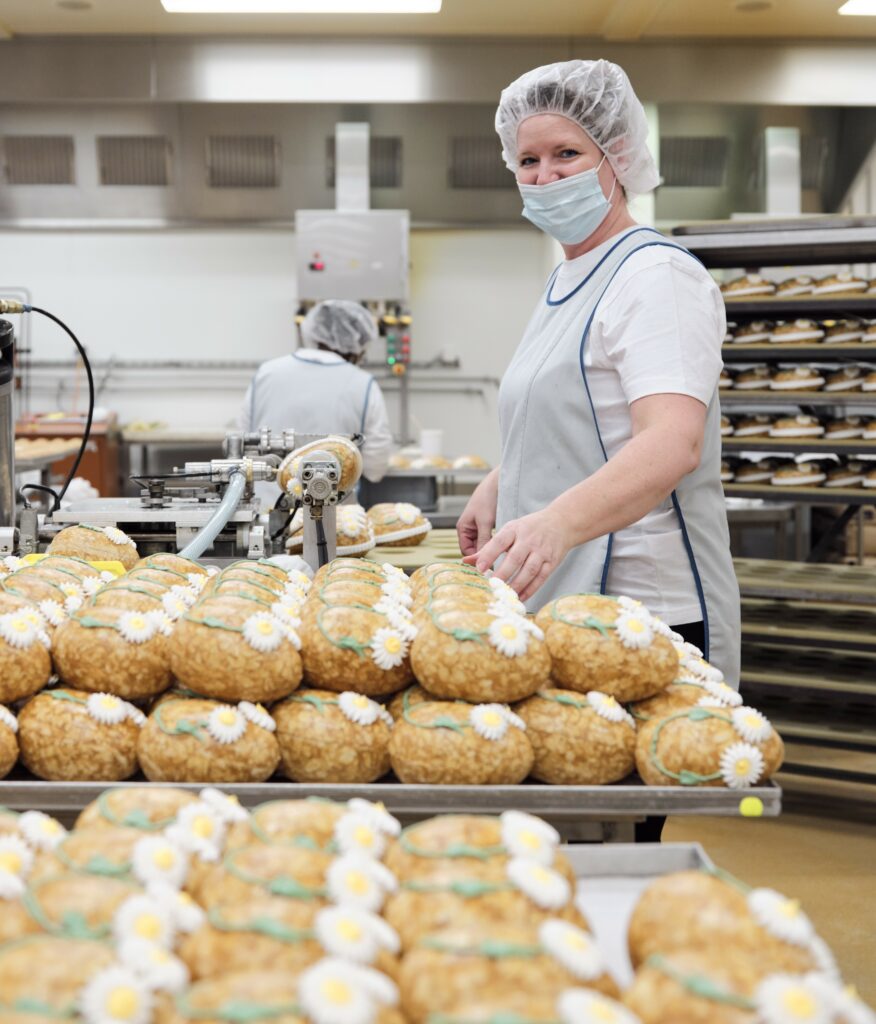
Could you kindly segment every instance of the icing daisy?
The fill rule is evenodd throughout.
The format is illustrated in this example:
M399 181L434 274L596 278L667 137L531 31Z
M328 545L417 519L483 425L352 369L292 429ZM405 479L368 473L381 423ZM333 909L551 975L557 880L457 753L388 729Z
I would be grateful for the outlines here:
M305 594L312 588L312 580L307 574L297 569L293 569L288 574L288 580L289 584L299 587Z
M605 972L605 965L601 954L593 938L581 928L559 919L550 919L542 923L539 928L539 940L546 952L577 978L582 981L593 981Z
M701 657L690 656L682 660L682 665L699 678L712 683L719 684L723 682L724 678L723 673L714 666L711 665Z
M27 564L24 559L11 555L3 557L2 564L9 572L14 572L21 568Z
M282 642L284 634L283 628L270 612L258 612L248 617L244 622L242 629L245 640L256 650L264 653L276 650Z
M301 627L300 606L296 603L285 603L281 600L277 600L271 604L271 614L284 626L296 630Z
M396 618L406 621L411 621L413 616L410 610L384 594L376 603L372 610L388 616L392 613Z
M4 725L14 733L18 733L18 721L14 714L4 706L0 705L0 724Z
M68 616L62 605L57 601L50 599L45 599L39 603L38 607L41 614L47 623L55 628L67 620Z
M86 701L86 711L92 718L102 724L112 725L121 723L129 717L128 705L119 698L111 694L101 692L90 694Z
M132 970L151 991L158 991L176 994L182 991L189 983L190 977L188 969L184 963L161 945L138 938L130 938L121 941L117 949L119 959L122 965Z
M392 628L398 632L406 641L411 642L417 637L418 630L411 620L411 612L399 605L381 600L374 606L374 610L384 615Z
M83 604L83 597L76 595L70 595L64 599L64 608L68 613L72 613L80 609Z
M175 823L167 829L165 834L170 841L178 844L182 849L199 856L205 861L214 861L218 859L225 836L226 825L222 818L209 804L203 801L199 801L182 808L178 814Z
M640 1019L617 1001L590 990L574 988L563 991L558 998L556 1007L561 1024L640 1024Z
M381 586L381 592L393 602L407 609L413 604L409 586L395 580L391 579L384 582Z
M420 510L412 504L406 503L398 503L395 507L395 512L401 523L407 526L415 525L420 515Z
M340 710L348 720L356 724L366 726L371 725L379 719L381 707L378 703L363 695L350 691L345 691L338 696L338 706Z
M517 657L526 653L529 643L529 634L527 629L521 625L520 617L507 616L493 619L488 628L488 638L490 643L503 655L507 657Z
M469 714L469 722L476 733L483 738L490 741L498 741L504 738L510 726L508 718L502 705L498 704L481 704L471 708Z
M241 805L238 797L233 794L227 794L214 787L206 787L199 792L199 800L212 809L226 825L247 821L250 813ZM242 701L239 707L243 712L243 704L249 703ZM255 708L256 704L248 706Z
M376 913L382 908L387 893L394 891L398 887L395 877L381 862L356 854L348 854L334 860L328 869L326 876L326 885L331 901L340 905L348 905Z
M99 576L100 580L104 583L108 583L113 581L117 578L115 574L108 570L101 570Z
M26 884L25 880L31 869L33 862L33 854L26 844L18 837L14 835L0 836L0 900L17 899L25 892Z
M511 726L525 732L527 727L524 720L506 705L501 705L503 715Z
M20 612L11 612L0 615L0 637L13 647L21 649L28 649L37 639L38 627L24 614Z
M161 600L164 612L174 621L178 620L181 616L185 614L189 606L181 597L169 591L162 595Z
M401 823L387 811L383 803L379 802L373 802L360 798L353 798L348 801L347 806L350 810L367 819L372 827L390 836L397 837L401 832Z
M777 938L798 946L808 946L815 935L812 923L802 910L798 901L789 898L769 888L758 888L751 891L746 898L749 909L760 925Z
M731 707L738 707L742 705L742 698L739 693L723 681L701 680L702 684L709 695L721 701L724 706Z
M300 606L306 599L307 593L299 584L285 584L283 592L278 598L278 602L291 606Z
M114 965L104 969L94 975L81 992L79 999L79 1009L87 1024L148 1024L152 1016L152 996L144 982L128 967Z
M177 584L170 587L168 593L172 595L181 601L188 607L193 606L198 599L199 593L197 589L190 585L183 585Z
M539 818L523 812L510 810L503 812L500 817L502 842L510 855L535 861L545 866L553 865L555 853L560 841L559 833L551 826Z
M120 546L125 545L129 545L133 546L133 543L127 535L121 530L116 527L108 526L101 530L107 538L114 544Z
M66 599L67 598L82 598L86 592L78 583L69 582L61 585L60 588Z
M160 902L147 895L137 895L129 898L122 903L115 913L112 924L113 936L118 943L133 939L147 942L170 948L173 944L174 932L172 917Z
M876 1013L862 1000L853 986L847 986L837 991L835 997L835 1006L838 1019L847 1024L876 1024Z
M737 706L730 712L734 728L744 740L750 743L757 743L766 741L772 734L772 728L767 718L754 708L743 706Z
M133 875L143 886L165 885L178 890L185 881L188 870L188 855L175 843L163 836L147 836L137 841L133 849L131 858Z
M720 757L720 768L725 785L732 789L743 789L754 785L761 777L764 767L763 757L759 749L747 743L739 742L730 745L723 750Z
M810 941L808 949L816 963L817 968L820 973L838 983L842 980L839 969L833 954L826 942L815 933Z
M125 640L134 643L142 643L151 639L157 631L156 623L146 614L136 611L127 611L119 616L118 625L119 631Z
M219 705L211 711L207 719L206 726L207 731L216 742L225 745L233 744L244 735L247 725L247 720L238 709L229 705Z
M358 854L379 859L383 855L386 845L385 834L373 826L369 817L351 811L342 816L336 823L334 831L334 839L341 854Z
M720 699L712 696L703 696L696 702L696 706L700 707L726 709L727 705L723 703Z
M568 904L571 893L571 888L567 879L556 871L534 861L521 858L511 858L506 865L507 876L514 886L541 908L547 910L559 910Z
M18 819L19 830L27 843L33 848L39 851L52 851L62 842L67 835L67 830L55 819L40 811L26 811Z
M623 610L616 619L615 625L618 637L622 645L629 649L643 649L648 647L652 644L654 637L654 631L650 621L650 616L639 611Z
M162 609L156 609L146 613L156 627L157 632L164 636L169 636L173 634L175 620Z
M408 643L397 629L384 627L379 629L374 633L370 645L374 662L383 670L387 671L397 667L403 663L407 653Z
M828 1024L834 1019L831 1002L824 991L805 976L786 974L775 974L764 979L755 990L754 999L758 1012L758 1019L765 1024Z
M170 916L176 931L186 934L194 933L206 923L206 915L204 911L188 893L177 889L165 881L151 883L147 889L148 895L158 902Z
M253 703L248 701L241 701L238 705L238 709L245 719L254 725L267 731L272 732L276 731L276 722L265 708L260 704ZM226 797L226 799L231 799L231 797Z
M373 964L382 948L396 954L400 948L400 940L395 930L377 915L352 907L329 907L318 912L314 921L314 929L318 940L327 954L365 964Z
M635 723L632 717L615 698L610 695L597 691L589 691L586 695L587 704L601 717L608 721L615 723L626 722L633 727Z
M301 973L298 984L299 1001L308 1019L315 1024L372 1024L376 1016L375 1001L369 993L352 979L350 969L353 965L347 961L328 957Z
M147 718L145 714L138 708L135 705L125 702L126 706L126 712L128 717L137 727L141 728L146 725Z

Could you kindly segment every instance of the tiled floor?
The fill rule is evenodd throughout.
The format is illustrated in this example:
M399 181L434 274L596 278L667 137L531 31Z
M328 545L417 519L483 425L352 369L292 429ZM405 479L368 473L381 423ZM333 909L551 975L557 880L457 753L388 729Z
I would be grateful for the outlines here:
M876 826L794 814L783 814L780 818L744 821L727 818L670 818L663 833L664 842L699 841L715 863L751 884L769 886L800 900L818 930L832 948L846 980L856 986L863 999L876 1007Z

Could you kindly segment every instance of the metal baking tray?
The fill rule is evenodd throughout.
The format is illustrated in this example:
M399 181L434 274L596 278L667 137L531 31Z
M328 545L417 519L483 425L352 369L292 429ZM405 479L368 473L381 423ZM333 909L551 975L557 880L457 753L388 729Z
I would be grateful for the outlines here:
M613 844L609 847L577 844L563 847L563 853L569 858L578 879L577 904L590 922L600 949L612 974L623 990L632 982L633 972L627 949L627 934L629 919L640 896L649 885L660 876L679 871L713 867L712 862L699 843L642 844Z

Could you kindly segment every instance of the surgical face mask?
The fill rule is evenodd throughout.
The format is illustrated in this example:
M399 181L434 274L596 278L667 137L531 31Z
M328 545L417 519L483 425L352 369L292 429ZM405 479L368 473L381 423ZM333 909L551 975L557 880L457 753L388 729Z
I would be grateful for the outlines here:
M522 215L559 242L568 245L582 242L595 232L610 210L610 202L617 180L613 184L608 199L604 194L597 174L606 158L604 155L598 166L545 185L518 184L524 206Z

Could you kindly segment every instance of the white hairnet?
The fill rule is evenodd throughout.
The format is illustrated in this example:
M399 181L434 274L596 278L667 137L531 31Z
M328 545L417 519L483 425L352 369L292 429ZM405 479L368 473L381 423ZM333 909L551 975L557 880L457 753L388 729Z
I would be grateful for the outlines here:
M368 343L377 338L378 330L374 317L361 304L346 300L325 300L312 308L301 323L301 335L306 346L313 347L323 345L343 355L359 355Z
M636 96L625 72L617 65L606 60L589 61L576 60L548 65L527 72L502 91L494 125L501 139L504 162L514 172L518 169L517 135L520 124L529 117L549 113L561 115L581 127L606 156L620 184L630 193L642 194L656 187L660 180L655 163L646 143L648 127L644 110Z

